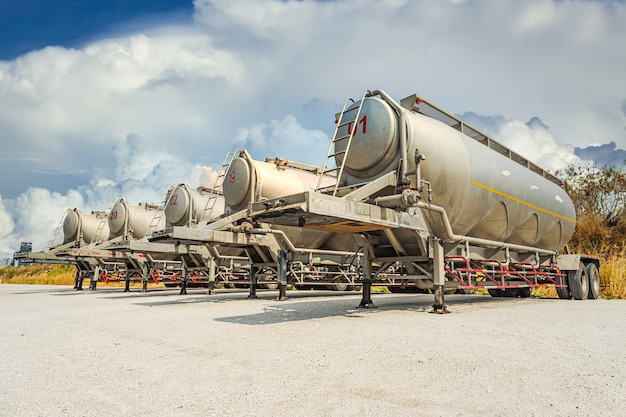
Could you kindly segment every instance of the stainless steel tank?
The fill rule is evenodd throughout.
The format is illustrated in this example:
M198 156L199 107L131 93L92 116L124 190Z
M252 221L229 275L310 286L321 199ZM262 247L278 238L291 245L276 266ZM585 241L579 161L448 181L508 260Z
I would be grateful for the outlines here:
M252 159L247 152L243 151L241 155L233 160L226 174L222 187L226 205L226 212L230 213L245 209L249 203L315 190L318 182L318 168L303 164L296 163L280 159L261 161ZM321 248L332 235L327 232L296 227L272 225L275 229L282 230L297 248ZM322 186L328 186L334 183L335 178L329 177L322 180ZM342 250L352 250L345 247Z
M165 228L165 216L159 213L159 208L155 205L144 203L139 203L139 205L130 205L124 198L120 198L113 206L109 215L108 221L111 238L123 236L131 237L135 239L140 239L146 236L150 232L154 230L159 230Z
M225 206L225 201L224 196L212 194L201 187L198 189L194 189L185 184L179 184L174 187L165 207L165 214L168 224L175 226L183 226L218 217L224 214Z
M242 155L233 160L228 170L222 187L227 211L238 211L246 208L249 202L275 198L307 191L312 191L316 188L318 181L318 167L293 162L280 159L261 161L253 160L245 151ZM323 187L334 183L334 177L327 177L322 182Z
M365 98L357 123L348 126L356 131L346 158L343 179L348 185L372 181L386 173L397 170L401 159L400 128L401 113L406 122L407 171L415 170L415 152L425 155L425 160L420 163L421 177L432 184L432 203L442 207L447 211L454 233L469 236L553 250L561 249L573 234L575 223L574 206L567 194L560 186L438 120L405 108L392 107L389 103L378 97ZM411 187L417 187L414 176L410 176ZM336 151L346 147L342 142L337 144ZM349 132L345 126L339 135ZM340 164L342 160L340 155L335 163Z
M67 243L78 240L79 234L85 243L93 243L106 240L109 235L109 228L107 220L106 213L102 212L83 212L76 208L67 212L63 222L63 230L64 238L63 243Z

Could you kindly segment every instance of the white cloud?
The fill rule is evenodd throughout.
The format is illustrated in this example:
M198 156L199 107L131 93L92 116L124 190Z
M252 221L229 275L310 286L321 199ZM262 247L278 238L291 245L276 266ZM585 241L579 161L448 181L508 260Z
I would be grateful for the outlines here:
M10 256L18 249L17 242L13 235L12 236L15 226L11 215L5 206L1 194L0 196L0 259L6 258Z
M329 143L329 138L325 133L319 130L309 130L302 127L293 115L288 115L283 119L254 125L248 128L239 128L235 137L234 145L239 148L244 148L248 150L258 159L291 156L295 161L322 165Z
M226 152L246 145L257 159L276 156L321 165L334 127L332 118L347 96L358 97L366 89L382 88L398 99L415 92L453 113L502 114L493 138L528 150L550 167L569 161L572 146L614 142L618 149L626 148L624 70L626 66L626 43L626 3L619 1L486 0L481 2L416 0L266 1L195 0L195 21L186 25L160 25L97 41L76 49L49 47L0 64L0 193L5 199L4 212L10 214L16 229L28 224L14 211L15 203L31 187L50 189L49 198L60 203L74 191L81 194L86 209L104 209L111 198L123 196L132 201L159 201L165 187L184 181L205 185L222 161ZM529 126L519 120L528 120L538 115L551 129Z
M566 167L571 164L577 164L582 163L581 158L576 155L572 146L557 143L551 131L539 118L535 117L528 122L524 122L518 119L507 119L500 115L482 116L469 112L461 116L464 121L537 165L552 172Z
M33 243L33 248L45 248L48 244L54 230L61 219L67 207L84 207L84 201L82 196L77 190L69 190L65 195L40 188L30 188L16 199L14 207L15 213L15 230L10 237L14 244L18 241L29 241ZM19 248L16 246L14 252Z

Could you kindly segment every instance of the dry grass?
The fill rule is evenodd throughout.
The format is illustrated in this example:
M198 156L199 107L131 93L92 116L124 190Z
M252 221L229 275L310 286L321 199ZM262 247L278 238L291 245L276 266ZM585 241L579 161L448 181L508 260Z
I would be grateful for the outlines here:
M0 283L5 284L53 285L74 285L75 273L75 267L72 265L60 265L48 264L46 265L33 265L17 267L7 267L0 269ZM110 282L106 283L98 283L98 287L122 287L126 284L123 282ZM157 287L163 287L163 284L153 284L149 283L148 287L152 288ZM132 282L131 287L138 287L142 285L137 282ZM84 285L88 285L89 280L85 280Z
M71 265L29 265L31 266L13 267L7 267L0 269L0 282L4 283L21 284L59 285L73 285L75 272L75 267Z
M620 250L613 253L602 262L600 270L600 274L602 291L602 296L607 298L626 299L626 250L623 246Z

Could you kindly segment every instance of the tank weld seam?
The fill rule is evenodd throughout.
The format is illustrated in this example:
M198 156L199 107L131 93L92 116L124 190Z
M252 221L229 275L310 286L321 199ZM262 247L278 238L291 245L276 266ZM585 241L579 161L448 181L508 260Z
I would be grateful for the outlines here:
M539 211L553 216L572 223L576 224L576 220L571 219L567 217L535 205L520 199L480 183L474 180L470 180L470 183L478 187L486 190L508 199L526 206Z

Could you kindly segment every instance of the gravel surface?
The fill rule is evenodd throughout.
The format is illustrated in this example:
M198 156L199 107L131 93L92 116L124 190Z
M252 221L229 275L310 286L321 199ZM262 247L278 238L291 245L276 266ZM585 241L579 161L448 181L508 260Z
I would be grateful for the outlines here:
M259 299L249 300L246 292L223 290L212 297L197 289L182 297L175 289L125 293L116 288L77 292L68 287L0 285L0 416L412 416L626 416L626 302L618 300L575 301L539 299L496 299L486 296L447 296L451 315L429 314L432 295L373 294L377 309L356 309L361 297L358 293L288 291L288 301L276 302L276 292L259 292Z

